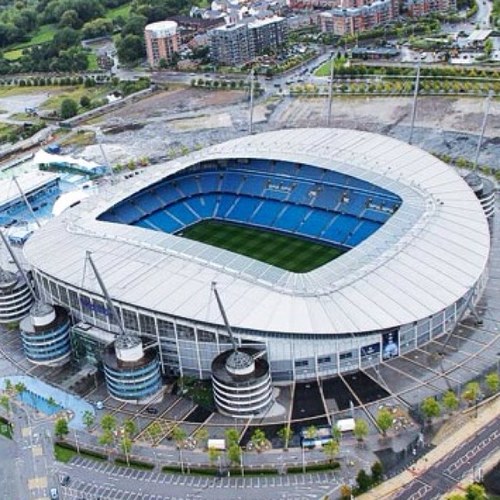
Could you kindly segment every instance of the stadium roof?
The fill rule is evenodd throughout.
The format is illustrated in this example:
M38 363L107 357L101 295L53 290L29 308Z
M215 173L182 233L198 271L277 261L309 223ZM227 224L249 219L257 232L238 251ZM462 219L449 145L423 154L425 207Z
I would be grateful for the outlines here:
M231 324L235 328L292 333L348 333L380 330L419 320L441 311L466 294L486 269L490 245L489 229L480 204L470 188L454 170L433 156L415 147L385 136L343 129L293 129L248 136L208 148L161 166L152 167L145 173L115 187L105 195L87 200L52 221L34 235L24 248L28 261L43 272L78 288L82 286L85 251L91 251L112 297L117 300L174 316L219 325L223 322L211 293L210 283L216 280ZM335 170L364 179L398 194L403 200L401 207L379 230L355 248L323 266L304 274L295 274L229 251L158 231L95 220L98 215L124 198L156 181L197 162L217 158L259 158L284 160ZM96 284L87 278L84 287L99 294Z

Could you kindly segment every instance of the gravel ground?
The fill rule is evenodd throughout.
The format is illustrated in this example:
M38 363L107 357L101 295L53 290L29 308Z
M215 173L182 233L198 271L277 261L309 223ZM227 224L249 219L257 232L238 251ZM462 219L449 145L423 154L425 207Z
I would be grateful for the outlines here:
M125 125L129 123L139 123L142 128L104 135L103 141L109 161L113 163L143 156L170 157L180 154L182 148L193 149L225 141L246 134L248 130L248 100L242 91L210 91L189 88L160 93L105 116L93 126ZM444 97L421 97L418 102L413 143L430 152L442 153L474 159L479 134L483 118L484 99ZM332 110L332 126L377 132L408 141L411 116L411 99L404 97L342 97L334 99ZM327 102L325 98L305 98L273 97L257 103L254 110L254 128L256 132L291 127L325 126L327 113ZM494 100L490 107L489 117L479 163L500 169L500 103ZM87 158L102 161L99 148L90 145L82 154Z

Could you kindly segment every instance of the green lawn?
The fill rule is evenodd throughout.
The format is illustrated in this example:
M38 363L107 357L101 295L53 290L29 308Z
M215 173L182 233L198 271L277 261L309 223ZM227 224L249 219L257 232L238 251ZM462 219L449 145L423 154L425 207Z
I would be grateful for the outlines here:
M22 55L22 53L23 49L16 49L4 53L4 58L11 61L19 59Z
M118 7L108 10L105 16L107 19L111 19L111 20L121 16L121 17L126 18L128 17L131 9L131 4L125 4Z
M236 224L210 220L200 222L182 231L179 235L194 240L202 242L238 253L292 272L303 273L310 271L334 259L343 253L343 251L330 245L314 242L298 237L281 234L273 231L254 228Z
M1 417L0 418L0 435L5 437L9 439L12 439L12 428L9 422L5 419Z
M76 451L63 447L57 444L54 444L54 453L56 460L65 463L69 462L73 457L77 455Z

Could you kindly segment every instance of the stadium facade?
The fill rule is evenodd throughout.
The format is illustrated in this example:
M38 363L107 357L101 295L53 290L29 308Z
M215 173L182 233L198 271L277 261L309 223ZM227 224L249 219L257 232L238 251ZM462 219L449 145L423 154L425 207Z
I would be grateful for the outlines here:
M480 203L467 183L447 164L415 147L384 136L342 129L295 129L258 134L217 145L151 169L111 189L106 195L86 200L47 224L30 239L24 249L40 292L46 301L69 308L73 319L110 332L120 332L94 279L87 275L84 264L86 251L91 251L127 332L157 343L162 371L210 379L212 360L232 346L210 288L216 282L235 336L240 345L265 351L274 382L311 379L364 368L406 352L452 330L461 317L477 302L485 286L490 245L489 227ZM305 272L294 272L218 247L183 237L184 229L211 219L266 229L341 248L343 255Z

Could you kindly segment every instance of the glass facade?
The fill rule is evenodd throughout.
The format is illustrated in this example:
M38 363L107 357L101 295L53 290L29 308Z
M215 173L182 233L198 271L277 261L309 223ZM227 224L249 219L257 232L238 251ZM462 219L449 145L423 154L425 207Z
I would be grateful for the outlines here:
M334 335L324 334L289 334L281 332L262 332L233 328L239 345L252 345L266 350L273 381L305 380L330 376L374 365L385 359L407 352L451 330L460 318L470 303L474 303L484 287L487 277L486 272L472 289L455 303L434 315L410 324L402 325L390 331L381 331ZM205 379L210 378L211 363L218 354L231 347L226 333L221 327L168 316L115 301L116 310L122 317L126 330L158 342L161 372L170 375L187 375ZM35 278L42 296L49 302L63 305L69 308L74 318L118 334L118 329L104 305L102 297L95 296L85 290L80 290L54 281L35 271Z
M25 320L21 323L21 338L24 351L26 356L29 361L35 364L51 365L54 366L62 364L68 361L71 353L70 336L70 322L67 314L58 307L56 319L52 323L41 328L29 329L32 331L27 331Z

